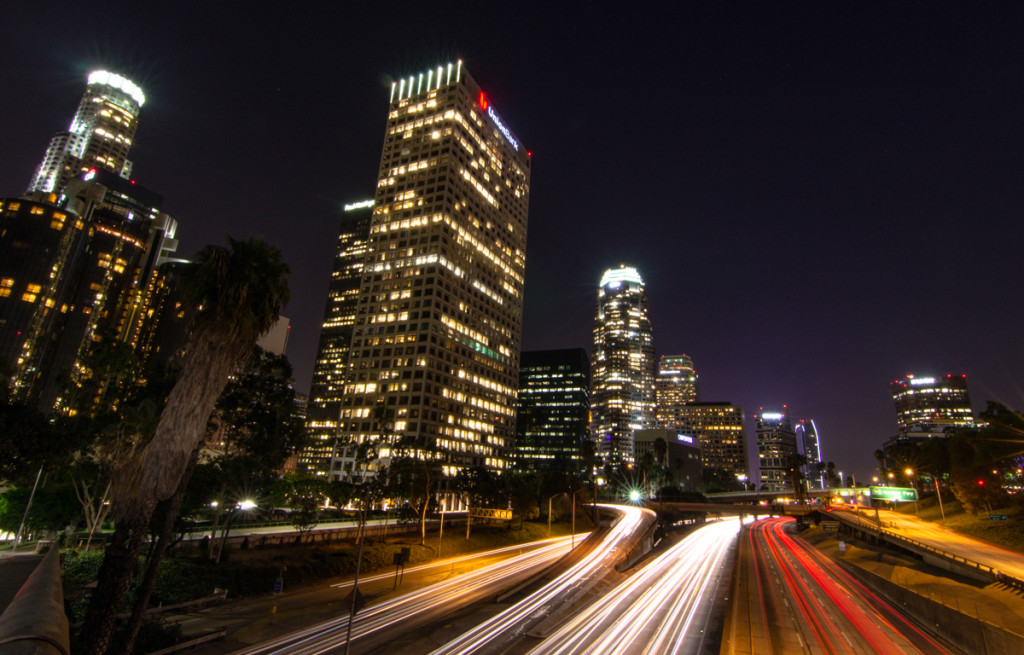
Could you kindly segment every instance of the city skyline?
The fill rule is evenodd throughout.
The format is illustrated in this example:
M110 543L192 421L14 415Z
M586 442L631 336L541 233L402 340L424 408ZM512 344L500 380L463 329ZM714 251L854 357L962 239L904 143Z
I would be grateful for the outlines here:
M209 243L256 234L281 247L294 272L290 353L299 390L308 390L343 203L372 196L390 81L461 56L503 112L502 120L536 152L527 265L524 350L590 347L594 286L607 268L627 260L645 274L658 354L687 352L700 364L703 399L732 402L748 408L789 404L795 415L813 417L821 431L822 457L854 470L872 467L871 453L897 431L888 382L909 373L937 376L967 374L976 413L989 399L1024 409L1024 353L1017 337L1024 311L1010 300L1017 285L1011 268L1023 241L1019 115L1024 93L1019 77L1021 8L816 7L727 9L659 6L626 22L616 15L549 8L538 21L530 12L446 4L404 9L401 18L367 5L318 17L257 11L244 22L214 13L217 38L158 8L83 17L77 25L52 20L61 8L14 8L3 32L12 50L0 67L0 80L8 90L0 196L21 194L53 134L66 127L89 70L104 69L123 75L146 91L146 103L131 157L139 184L160 190L180 226L181 257Z

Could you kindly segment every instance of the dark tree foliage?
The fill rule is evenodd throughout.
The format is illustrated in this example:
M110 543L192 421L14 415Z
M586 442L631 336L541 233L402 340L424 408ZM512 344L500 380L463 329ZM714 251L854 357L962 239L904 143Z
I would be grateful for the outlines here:
M453 481L452 488L463 496L468 504L472 507L489 508L507 508L508 496L505 484L505 480L490 470L483 467L473 467L460 470Z
M26 518L25 529L32 534L40 531L58 531L75 522L81 511L73 490L69 485L50 485L40 487L33 498L31 511ZM0 496L0 530L12 533L16 533L23 518L32 487L26 487L8 490Z
M43 414L32 406L19 402L0 404L0 480L5 480L19 486L31 486L40 467L45 465L48 470L57 470L80 445L85 436L72 432L68 432L55 425Z

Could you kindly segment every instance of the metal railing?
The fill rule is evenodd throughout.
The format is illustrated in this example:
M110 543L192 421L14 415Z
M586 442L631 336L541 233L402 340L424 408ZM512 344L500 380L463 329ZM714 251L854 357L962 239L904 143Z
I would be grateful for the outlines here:
M891 530L885 529L886 522L882 521L878 523L865 519L858 515L854 516L841 512L832 512L829 516L849 525L853 524L862 529L868 529L887 540L901 542L939 557L990 575L996 581L1019 588L1024 590L1024 579L1005 573L993 567L957 554L935 547L930 544L899 534ZM897 524L889 522L889 527L893 528Z

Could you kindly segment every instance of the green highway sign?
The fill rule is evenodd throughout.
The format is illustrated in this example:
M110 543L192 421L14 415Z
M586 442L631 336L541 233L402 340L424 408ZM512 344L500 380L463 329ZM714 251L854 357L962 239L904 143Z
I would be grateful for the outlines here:
M909 502L918 500L916 489L908 488L877 486L872 486L870 489L870 495L872 499L900 502Z
M989 513L989 521L1007 521L1007 515L1003 514L997 514Z

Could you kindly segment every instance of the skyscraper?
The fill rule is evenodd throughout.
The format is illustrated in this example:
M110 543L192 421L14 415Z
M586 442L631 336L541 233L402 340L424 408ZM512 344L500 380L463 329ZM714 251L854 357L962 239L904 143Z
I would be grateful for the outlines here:
M659 427L678 430L678 415L681 408L687 404L698 401L698 376L694 368L692 360L687 354L672 356L662 355L658 364L658 374L656 378L656 414Z
M446 474L465 467L480 466L499 471L508 467L512 453L521 335L527 220L531 159L488 96L458 61L396 81L392 87L366 261L361 280L345 391L341 412L341 434L348 445L337 452L331 472L332 477L361 476L353 443L373 442L382 461L390 459L392 443L414 441L423 452L442 458Z
M793 491L787 473L791 456L797 454L796 437L792 427L787 407L784 405L781 412L766 412L762 409L756 416L757 434L761 488L768 491Z
M525 351L521 359L517 408L515 460L517 469L540 471L554 470L578 474L583 471L581 444L589 435L590 393L590 361L584 349Z
M699 440L704 468L713 470L712 476L726 486L744 485L748 479L748 471L744 423L744 414L742 408L727 402L697 402L678 407L674 414L675 430L682 434L695 436Z
M54 193L35 192L17 199L0 199L3 228L0 239L0 357L12 368L14 395L36 402L43 409L89 405L87 397L70 402L68 393L77 387L79 395L101 393L103 383L96 379L84 386L91 376L86 360L90 349L107 337L130 345L144 361L149 345L153 293L159 277L156 267L177 249L175 220L160 211L161 196L108 172L95 169L68 184L65 202L60 206Z
M953 426L968 426L973 424L973 413L967 386L966 375L948 375L943 378L908 376L904 379L891 382L891 389L897 416L897 423L900 433L908 432L913 426L935 426L939 428Z
M655 427L655 360L652 331L648 313L648 300L643 280L635 268L623 266L605 271L600 281L594 331L592 402L592 438L596 440L598 452L611 464L630 463L634 462L633 431Z
M817 471L817 466L821 461L819 436L814 420L800 419L795 428L795 432L800 451L805 457L807 461L805 469L807 479L810 489L824 489L823 475Z
M345 213L341 223L335 256L306 413L307 427L310 443L299 455L298 467L321 476L328 474L335 440L340 433L341 411L353 331L356 320L358 297L368 246L373 200L345 205Z
M130 177L131 163L127 158L136 132L140 110L146 98L138 86L122 76L105 71L93 71L88 78L88 85L68 131L58 133L51 140L46 153L30 183L28 190L61 193L71 179L81 176L92 169L106 170L124 178Z

